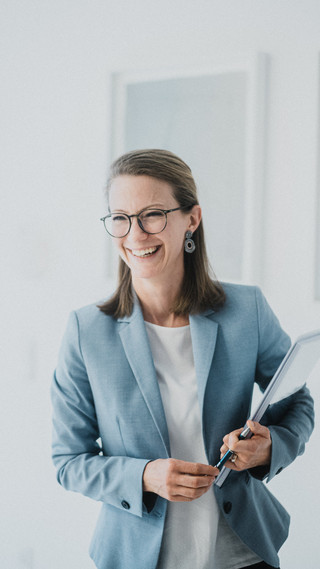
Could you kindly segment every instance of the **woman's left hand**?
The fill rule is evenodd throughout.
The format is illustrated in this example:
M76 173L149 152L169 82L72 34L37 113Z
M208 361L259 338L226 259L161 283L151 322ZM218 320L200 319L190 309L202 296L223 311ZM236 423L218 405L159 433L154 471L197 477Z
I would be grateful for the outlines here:
M251 421L247 421L247 424L253 434L252 438L245 440L239 440L239 436L244 428L238 429L226 435L223 439L224 443L220 449L221 457L230 449L236 453L235 461L231 462L229 459L224 465L231 469L239 471L265 465L269 465L271 460L271 447L272 443L269 429L256 422Z

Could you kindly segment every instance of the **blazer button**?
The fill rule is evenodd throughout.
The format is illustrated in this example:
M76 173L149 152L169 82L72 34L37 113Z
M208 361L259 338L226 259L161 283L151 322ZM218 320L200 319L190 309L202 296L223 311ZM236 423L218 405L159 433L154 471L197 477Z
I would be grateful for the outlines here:
M228 514L231 512L232 508L232 503L230 502L224 502L223 504L223 508L225 513Z
M130 508L130 504L127 501L123 500L121 503L122 507L127 510L131 509Z

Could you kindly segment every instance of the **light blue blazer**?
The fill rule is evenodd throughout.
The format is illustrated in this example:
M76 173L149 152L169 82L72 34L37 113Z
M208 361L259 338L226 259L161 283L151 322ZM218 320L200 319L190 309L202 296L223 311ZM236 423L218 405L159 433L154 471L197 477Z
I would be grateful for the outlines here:
M71 314L62 345L52 387L53 417L53 457L59 483L69 490L79 492L103 503L89 553L99 569L155 569L159 555L167 505L167 500L142 491L142 475L147 462L153 459L170 457L170 444L163 406L142 313L137 301L131 316L117 320L105 315L93 304ZM224 435L244 425L249 413L254 382L265 388L289 347L290 342L259 289L254 287L225 284L226 303L219 312L211 310L189 317L203 427L204 442L208 463L214 465L219 459L219 451ZM309 391L305 388L286 400L270 407L264 421L270 428L272 440L272 458L270 467L231 473L221 488L213 487L219 507L228 524L255 553L272 566L279 566L278 551L288 535L289 515L266 487L262 479L270 480L302 453L313 428L313 406Z

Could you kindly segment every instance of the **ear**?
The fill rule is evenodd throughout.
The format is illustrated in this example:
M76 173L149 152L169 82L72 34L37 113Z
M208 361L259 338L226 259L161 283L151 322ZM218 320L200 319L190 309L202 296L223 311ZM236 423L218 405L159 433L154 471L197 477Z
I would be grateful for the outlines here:
M201 208L199 205L194 205L192 209L189 213L189 223L188 228L193 234L198 227L200 223L202 217L202 213Z

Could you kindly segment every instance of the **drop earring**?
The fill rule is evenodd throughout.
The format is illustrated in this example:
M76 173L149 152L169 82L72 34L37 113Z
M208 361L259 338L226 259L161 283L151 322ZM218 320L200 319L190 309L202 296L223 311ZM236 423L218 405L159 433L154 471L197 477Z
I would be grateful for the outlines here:
M193 253L196 247L194 242L192 238L192 232L188 230L185 235L185 241L184 248L187 253Z

